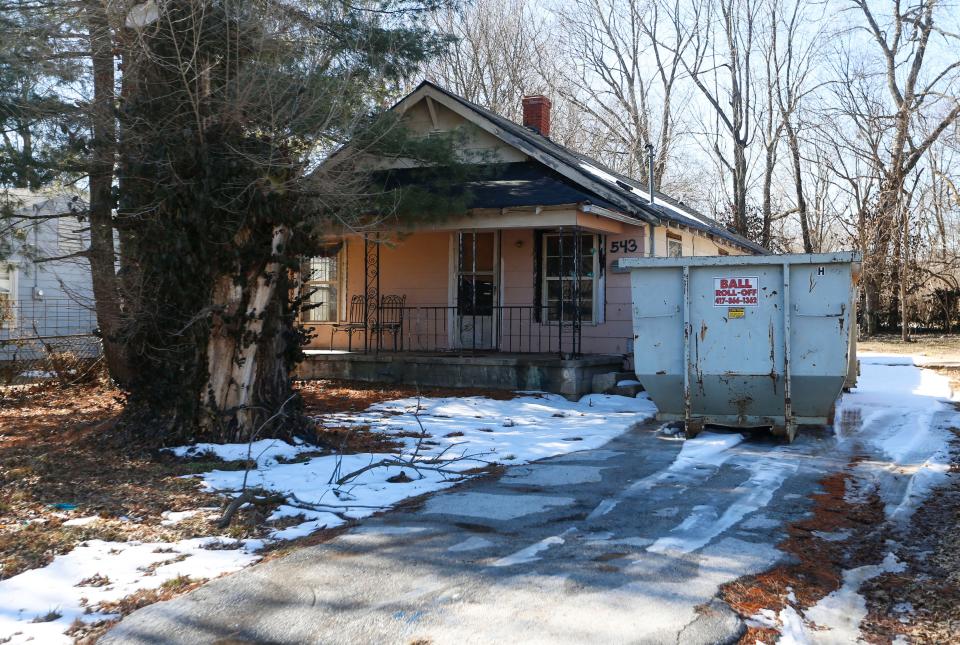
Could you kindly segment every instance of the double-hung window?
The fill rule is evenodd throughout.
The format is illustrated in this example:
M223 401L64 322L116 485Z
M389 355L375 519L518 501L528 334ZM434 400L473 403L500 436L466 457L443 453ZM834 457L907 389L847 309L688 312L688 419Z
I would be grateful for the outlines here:
M306 298L304 303L305 309L303 317L304 322L313 323L333 323L339 321L339 302L341 265L341 244L325 246L320 256L309 258L304 262L303 273L303 287Z
M580 322L589 323L594 322L599 269L599 256L597 236L593 234L549 233L543 236L543 268L542 303L546 310L546 320L551 322L576 320L578 302Z

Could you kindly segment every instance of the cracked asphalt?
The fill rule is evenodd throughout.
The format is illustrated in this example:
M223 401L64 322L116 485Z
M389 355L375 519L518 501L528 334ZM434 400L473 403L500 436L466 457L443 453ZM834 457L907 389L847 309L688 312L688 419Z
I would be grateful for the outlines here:
M477 479L426 499L419 507L386 512L331 540L214 581L189 594L133 612L102 639L101 643L439 643L721 643L737 641L745 626L716 596L721 584L768 568L784 555L774 547L784 536L784 525L806 514L820 478L845 466L852 450L826 429L802 429L795 444L785 445L759 432L736 444L734 433L718 430L706 437L732 445L709 458L682 468L672 467L684 442L656 433L657 423L638 425L599 449L579 452L507 469L500 476Z

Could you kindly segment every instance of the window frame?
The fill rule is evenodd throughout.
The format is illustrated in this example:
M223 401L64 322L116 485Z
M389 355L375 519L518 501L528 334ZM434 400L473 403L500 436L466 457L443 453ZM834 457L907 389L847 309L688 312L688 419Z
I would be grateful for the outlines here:
M561 236L575 237L573 232L564 232L544 231L541 242L540 275L540 306L544 312L540 325L554 325L559 324L559 320L550 320L548 282L553 281L573 280L573 278L559 276L551 278L548 272L548 245L550 238L557 238ZM581 232L579 236L592 238L593 258L592 276L588 278L592 281L592 297L590 319L581 318L581 325L595 326L601 323L599 312L600 288L602 284L600 273L600 260L601 242L599 234L588 232ZM581 280L587 279L582 275Z
M306 256L303 261L309 271L310 261L317 259L333 259L336 264L336 278L332 280L325 280L307 279L307 273L302 270L301 292L304 293L315 287L326 285L332 285L336 291L333 319L320 321L308 319L319 307L301 313L301 323L308 325L334 325L342 322L344 313L344 298L343 298L345 282L346 254L347 243L345 239L342 245L335 255L329 256Z
M666 237L666 257L683 257L683 243L682 236L671 232L667 230ZM680 251L674 255L671 251L672 245Z
M462 230L457 232L453 239L454 249L453 303L456 308L456 316L463 317L494 316L498 307L501 305L499 284L500 272L500 232L496 230ZM468 269L463 267L464 235L476 236L483 235L490 235L492 247L492 263L489 269L474 268L477 264ZM466 303L461 301L461 283L465 278L472 282L472 288L476 289L477 279L486 276L490 277L492 294L491 301L491 310L487 313L478 313L471 310L474 302ZM471 245L471 255L474 247Z
M7 275L10 285L10 295L9 299L11 312L9 319L0 318L0 329L9 330L16 329L18 322L17 309L19 284L18 283L18 264L9 261L0 263L0 265Z

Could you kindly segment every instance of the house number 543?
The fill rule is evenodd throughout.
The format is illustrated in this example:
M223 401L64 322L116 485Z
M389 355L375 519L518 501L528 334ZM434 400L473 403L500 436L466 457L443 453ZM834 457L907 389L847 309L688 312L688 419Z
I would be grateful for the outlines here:
M627 240L615 240L610 242L610 253L625 252L637 252L638 246L636 239L629 239Z

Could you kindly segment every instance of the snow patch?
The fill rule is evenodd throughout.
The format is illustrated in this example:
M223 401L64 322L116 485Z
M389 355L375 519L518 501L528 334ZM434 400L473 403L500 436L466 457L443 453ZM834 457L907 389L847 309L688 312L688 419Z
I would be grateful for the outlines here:
M859 624L867 614L866 602L858 590L863 583L884 573L904 571L905 567L903 563L899 562L894 554L888 553L880 564L867 565L844 571L842 587L822 599L815 605L804 612L804 617L826 631L817 633L817 640L825 639L834 642L857 642L859 638Z
M871 444L889 460L884 464L875 464L858 469L862 476L876 483L888 517L899 522L907 521L924 498L945 479L950 464L949 443L951 436L944 420L952 394L949 379L933 371L916 367L912 357L860 354L861 372L856 389L842 397L838 410L835 429L839 443L857 439Z
M396 435L420 433L420 423L431 437L429 445L409 436L396 437L402 447L399 455L371 453L315 456L296 463L285 463L311 447L268 440L255 442L250 450L246 444L202 444L174 449L175 454L186 456L211 453L228 460L246 459L248 452L258 465L246 475L247 485L283 494L310 522L274 533L274 539L289 539L323 527L332 528L347 519L359 519L392 506L407 498L447 488L466 478L457 473L498 461L518 465L542 458L596 448L654 414L657 409L644 393L634 398L610 395L587 395L575 403L553 394L539 394L501 401L480 397L410 398L378 403L362 413L330 414L319 421L330 428L368 426L379 432ZM245 472L215 470L200 475L205 490L233 495L244 483ZM422 468L394 466L372 468L340 486L337 479L380 461L398 457L436 462ZM413 481L398 483L388 481L402 472ZM436 471L438 459L446 472Z
M0 582L0 642L20 643L29 641L46 644L73 643L73 639L63 633L76 620L91 622L113 617L96 610L100 604L119 600L139 590L159 588L164 582L184 575L194 579L211 578L242 569L260 558L251 552L260 543L238 543L238 549L205 549L218 538L196 538L169 543L112 542L99 540L88 540L67 554L58 556L47 566L30 570ZM32 622L36 617L58 616L46 622Z
M585 162L578 164L585 170L596 177L608 183L612 184L622 190L627 190L638 197L648 202L650 201L650 192L636 186L620 181L610 173ZM714 226L714 223L703 217L694 214L661 199L655 201L655 205L669 211L674 215L683 220L699 225Z

